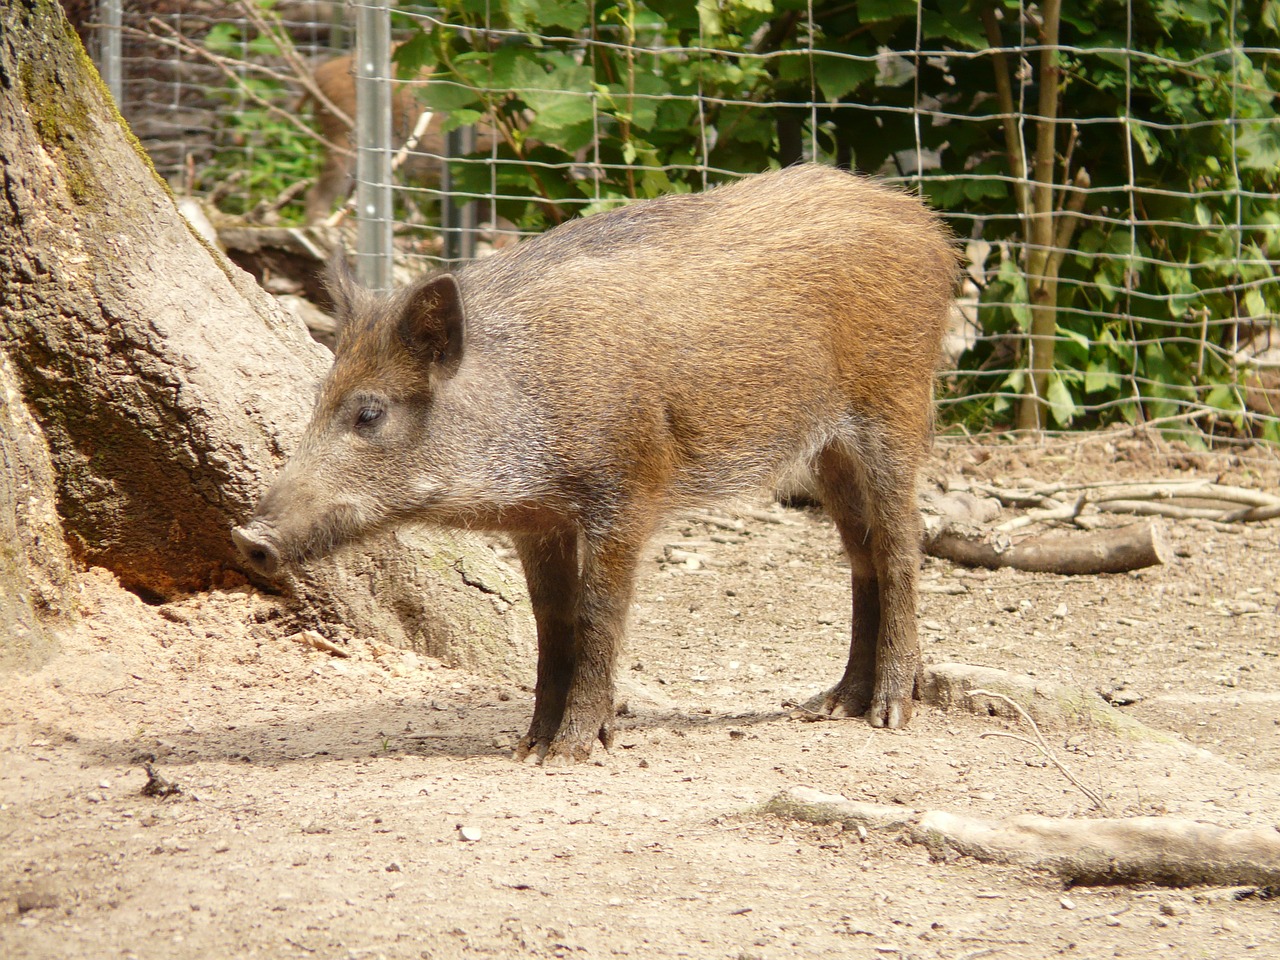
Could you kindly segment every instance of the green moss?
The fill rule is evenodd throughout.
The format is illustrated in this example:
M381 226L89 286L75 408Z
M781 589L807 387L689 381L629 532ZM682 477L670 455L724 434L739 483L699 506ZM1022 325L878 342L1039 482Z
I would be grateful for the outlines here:
M90 202L96 194L96 179L87 146L92 142L92 126L83 98L67 87L58 70L58 58L34 56L22 64L20 74L23 95L35 132L52 155L60 157L68 191L75 201L82 204Z
M20 65L20 79L22 95L36 133L53 156L60 158L68 193L80 205L93 205L103 192L94 169L99 133L93 120L105 108L105 117L118 124L135 153L171 197L168 185L156 172L145 150L129 128L77 35L55 0L37 0L33 5L36 23L49 24L47 50L35 52Z

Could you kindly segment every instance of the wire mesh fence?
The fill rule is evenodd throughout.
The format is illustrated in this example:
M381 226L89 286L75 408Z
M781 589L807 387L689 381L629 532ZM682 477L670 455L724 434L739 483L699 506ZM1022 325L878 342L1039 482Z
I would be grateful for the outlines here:
M205 0L144 4L126 0L124 111L169 179L235 213L316 222L341 218L360 146L357 93L350 52L359 9L389 18L394 60L360 66L389 90L390 141L363 144L389 158L388 205L359 212L394 221L397 250L430 266L474 256L580 215L661 193L702 189L733 177L803 160L844 165L921 193L945 214L964 250L964 280L941 380L943 426L973 433L1021 426L1074 431L1113 421L1153 423L1195 440L1280 442L1280 285L1275 272L1280 225L1280 135L1275 104L1280 82L1280 5L1253 0L1201 0L1195 4L984 0L705 0L695 3L666 0L441 0L432 6ZM129 37L142 52L128 62Z

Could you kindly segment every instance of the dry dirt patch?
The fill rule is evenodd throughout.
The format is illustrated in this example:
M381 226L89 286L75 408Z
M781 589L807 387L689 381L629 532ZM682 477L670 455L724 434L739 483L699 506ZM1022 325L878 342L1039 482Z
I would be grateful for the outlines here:
M616 747L601 765L543 771L507 759L531 712L531 674L493 681L370 642L354 643L346 659L286 639L265 614L271 602L247 591L203 595L161 608L142 605L99 571L83 577L82 622L64 638L64 653L37 673L0 680L0 950L6 958L191 957L885 957L1275 957L1280 930L1277 902L1210 889L1066 888L1046 873L931 854L888 833L793 821L759 811L780 790L802 785L856 799L995 818L1024 814L1094 817L1089 800L1031 747L982 734L1018 730L1018 722L923 707L907 732L874 731L859 722L799 723L782 703L803 700L837 678L849 640L848 582L832 528L818 512L787 509L731 532L692 517L670 524L651 548L621 669L628 709ZM1127 714L1170 736L1140 740L1092 727L1048 729L1054 751L1120 815L1174 815L1230 826L1276 825L1280 803L1280 524L1229 529L1197 522L1170 525L1178 562L1128 575L1074 578L964 570L927 560L919 615L925 657L1017 671L1114 695ZM1278 486L1268 463L1210 460L1106 440L1075 449L942 449L936 475L1007 477L1222 475L1230 483ZM144 796L144 758L182 791L163 800Z

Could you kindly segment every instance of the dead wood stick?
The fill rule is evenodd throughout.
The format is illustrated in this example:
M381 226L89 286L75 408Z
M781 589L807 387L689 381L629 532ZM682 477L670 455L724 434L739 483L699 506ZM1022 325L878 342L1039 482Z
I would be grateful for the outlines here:
M410 153L416 149L420 140L425 134L433 118L433 111L425 108L420 111L410 136L393 156L391 165L393 172L398 172L406 161Z
M944 529L930 538L924 546L929 555L963 565L997 569L1005 567L1031 572L1077 575L1124 572L1170 562L1173 555L1163 528L1159 523L1142 523L1119 528L1083 532L1069 535L1045 536L1007 545L978 536L970 536Z
M1275 505L1264 507L1251 507L1231 512L1216 519L1223 523L1261 521L1280 517L1280 502Z
M1280 504L1280 498L1253 490L1207 482L1196 484L1170 484L1162 483L1106 488L1090 497L1097 502L1112 500L1149 500L1182 499L1211 500L1247 505L1253 507L1269 507Z
M985 862L1016 863L1047 870L1069 882L1081 884L1153 883L1171 886L1244 884L1267 885L1280 883L1280 833L1273 828L1229 829L1183 819L1156 817L1076 819L1023 815L995 822L941 811L923 811L865 803L799 786L782 791L765 805L763 811L811 823L865 824L870 829L903 832L906 837L939 855L949 849Z
M1118 500L1099 502L1096 509L1106 512L1165 517L1172 519L1205 519L1226 523L1267 520L1280 516L1280 504L1268 506L1252 506L1233 510L1217 507L1184 505L1169 501Z
M1201 519L1216 520L1225 514L1221 508L1207 507L1195 507L1167 502L1116 499L1097 503L1097 509L1102 512L1113 513L1126 513L1141 516L1158 516L1173 519Z
M1084 884L1151 883L1179 886L1219 883L1274 883L1280 881L1280 833L1273 829L1227 829L1188 820L1154 817L1083 820L1060 819L1029 815L993 822L932 810L922 815L912 830L913 839L933 847L944 846L986 862L1020 863L1045 868L1072 882Z
M796 521L782 514L770 510L750 507L742 507L734 511L737 515L770 523L787 526L796 525Z
M1051 484L1026 488L1004 488L989 484L977 483L958 485L954 489L970 487L988 496L993 496L1010 505L1032 505L1055 506L1054 499L1064 493L1086 492L1090 502L1102 502L1110 500L1156 500L1179 499L1214 500L1266 509L1280 506L1280 497L1252 489L1216 483L1208 480L1194 479L1159 481L1103 481L1067 484Z
M1005 523L998 525L994 528L997 532L1007 533L1034 523L1060 520L1073 521L1078 518L1086 503L1087 495L1082 492L1077 497L1073 504L1058 506L1047 509L1030 511Z
M286 639L315 649L335 657L344 658L351 658L351 652L336 644L324 637L315 630L308 629L292 635Z

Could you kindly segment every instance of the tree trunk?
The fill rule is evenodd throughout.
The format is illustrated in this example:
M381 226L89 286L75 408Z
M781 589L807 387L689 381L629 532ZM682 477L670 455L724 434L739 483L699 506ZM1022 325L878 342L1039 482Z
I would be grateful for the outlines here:
M245 580L227 530L244 519L301 433L329 356L246 275L198 238L178 213L172 197L121 120L55 0L10 0L0 10L0 350L8 357L22 397L47 438L58 513L70 552L79 563L107 567L130 589L153 601ZM474 667L515 666L530 658L530 620L518 577L481 544L459 533L431 538L402 532L373 546L371 555L348 553L316 566L288 586L298 615L329 634L350 630Z
M35 666L54 650L57 624L73 613L70 590L72 567L54 508L54 476L43 435L21 401L14 372L0 352L0 669Z

